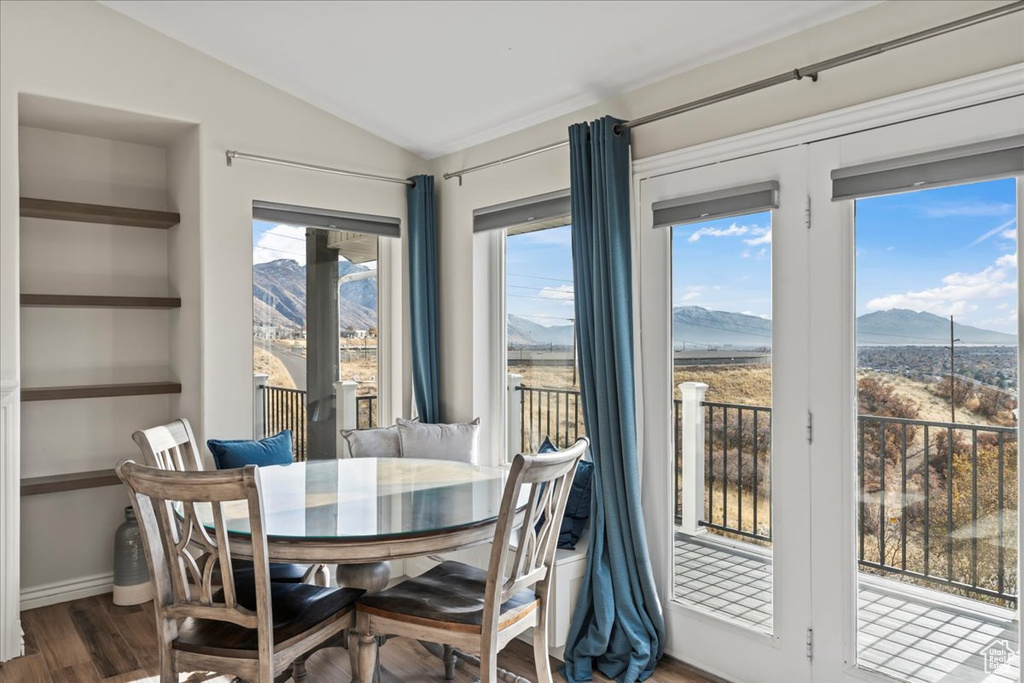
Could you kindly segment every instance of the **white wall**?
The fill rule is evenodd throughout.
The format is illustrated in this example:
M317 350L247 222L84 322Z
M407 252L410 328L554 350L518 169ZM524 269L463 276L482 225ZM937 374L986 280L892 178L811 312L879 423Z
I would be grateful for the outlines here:
M55 404L27 406L24 419L34 434L23 446L25 476L73 470L96 453L76 451L74 430L90 428L88 415L121 411L116 428L89 449L109 448L106 454L131 455L130 431L162 420L170 413L187 415L197 426L197 437L246 438L252 435L251 282L251 203L255 199L399 217L405 221L405 187L243 162L227 168L223 152L228 148L399 177L426 171L427 164L414 155L193 50L94 2L2 2L0 9L0 380L43 383L58 375L82 382L98 380L96 355L119 359L117 380L152 379L147 343L170 359L169 375L186 379L181 397L151 399L163 404L159 418L146 412L151 401L84 400L67 425ZM184 299L181 311L130 313L154 318L133 344L118 334L98 337L53 366L53 344L41 334L20 344L19 281L43 287L32 272L20 273L19 262L23 248L31 259L46 259L33 237L21 242L18 197L35 191L50 198L129 202L130 198L101 196L112 179L122 181L120 193L137 181L139 206L182 211L182 224L169 235L158 231L94 232L102 237L87 244L43 221L33 221L50 245L59 244L60 273L46 275L46 292L67 285L89 293L120 293L128 277L135 294L171 294ZM19 170L19 95L43 96L199 125L162 150L160 182L123 176L136 170L115 155L101 158L96 177L79 176L73 185L34 188L32 177ZM91 576L110 569L109 546L97 545L85 529L113 531L124 493L108 488L24 500L24 518L37 517L39 528L24 526L23 589L64 582L89 586ZM135 254L146 240L164 240L161 263L128 260L117 283L79 271L74 249L85 248L93 259L102 259L105 246ZM408 392L407 347L395 351L395 385ZM404 320L404 271L397 271L396 319ZM61 453L44 471L31 454L44 451ZM101 501L102 514L81 514L92 502ZM39 134L28 131L22 144L30 151ZM41 321L56 312L34 311L25 314ZM118 320L128 312L88 313ZM60 179L60 168L49 168L51 181ZM398 406L407 403L408 395L394 397ZM161 183L160 197L146 193ZM61 527L67 532L57 539L53 530ZM103 136L118 138L116 129Z
M169 312L162 310L28 308L21 309L21 378L26 387L169 380ZM29 293L86 293L106 295L168 296L168 232L25 218L21 220L20 267L22 291ZM21 190L26 196L161 210L167 209L167 154L163 148L22 126L19 137ZM33 599L83 577L109 577L112 563L112 531L123 519L123 509L129 500L119 486L22 498L21 511L21 568L23 593ZM27 477L108 469L122 459L133 456L134 446L129 435L140 426L167 422L171 398L164 395L129 399L26 402L21 409L21 475ZM69 561L68 550L73 549L75 561Z
M431 170L439 176L441 217L441 330L473 330L473 334L445 335L441 361L442 413L446 420L464 420L493 414L503 386L503 371L493 361L487 326L479 317L491 315L487 294L480 289L488 280L485 250L473 244L472 209L569 187L568 156L566 149L541 154L465 177L461 188L457 180L441 181L439 175L567 139L568 125L608 114L624 119L635 118L801 66L985 10L1002 2L887 2L726 59L693 70L506 137L435 160ZM1017 14L823 73L817 83L804 79L633 130L632 151L635 160L940 83L1024 61L1024 16ZM497 447L498 439L485 418L482 442Z

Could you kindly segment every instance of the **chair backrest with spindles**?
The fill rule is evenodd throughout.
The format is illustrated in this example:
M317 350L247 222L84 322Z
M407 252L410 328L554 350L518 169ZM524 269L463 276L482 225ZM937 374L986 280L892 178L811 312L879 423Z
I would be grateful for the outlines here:
M200 452L196 443L193 431L187 419L182 418L168 424L134 432L132 438L141 450L146 466L175 471L200 471L204 470Z
M272 655L273 641L269 574L259 474L255 465L239 469L201 472L180 472L148 467L126 460L115 469L129 490L142 534L154 588L158 620L162 620L164 629L176 632L176 621L189 617L227 622L258 631L260 658ZM248 519L255 584L255 611L239 605L225 516Z
M570 447L559 452L531 455L517 454L512 463L504 492L489 565L483 620L485 628L496 626L501 606L519 591L535 585L538 598L547 601L551 574L560 528L577 465L589 446L589 440L581 437ZM518 544L511 556L506 551L513 531L519 528ZM517 513L517 506L527 486L528 492L522 515Z

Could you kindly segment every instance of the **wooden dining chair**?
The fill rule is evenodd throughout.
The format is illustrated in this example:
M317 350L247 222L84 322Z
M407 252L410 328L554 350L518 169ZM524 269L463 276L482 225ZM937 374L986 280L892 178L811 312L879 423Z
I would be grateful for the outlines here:
M270 683L291 673L298 682L305 678L304 659L312 651L328 645L342 645L342 633L354 624L354 603L363 591L298 584L271 584L260 481L257 467L203 472L180 472L151 468L126 460L115 469L129 490L138 521L153 582L161 683L178 682L178 671L212 671L259 683ZM242 578L233 570L233 559L226 526L228 518L245 518L249 532L246 553L253 557L253 572ZM213 578L214 570L221 572L220 587Z
M356 631L359 635L359 669L361 683L371 683L377 656L377 635L397 635L448 645L479 656L482 683L497 682L497 654L511 640L532 626L538 683L552 683L548 649L548 607L551 573L562 518L577 465L590 443L583 437L569 448L553 454L515 455L504 491L487 571L450 560L382 592L363 596L357 606ZM519 542L513 553L507 550L514 529L519 529ZM524 509L517 509L525 487L529 489Z
M170 423L134 432L132 437L142 453L143 459L147 466L169 471L186 472L193 472L206 470L191 425L187 419L181 418ZM275 582L292 583L315 583L322 586L329 586L329 574L323 565L308 565L289 563L271 563L271 580ZM251 571L251 565L245 562L236 562L236 570L241 571Z

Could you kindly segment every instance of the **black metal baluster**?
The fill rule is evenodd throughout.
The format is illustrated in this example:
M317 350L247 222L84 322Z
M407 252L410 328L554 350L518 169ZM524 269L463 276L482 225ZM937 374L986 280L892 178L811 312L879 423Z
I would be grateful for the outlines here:
M902 441L901 464L902 477L901 496L901 566L904 573L907 568L907 551L906 547L907 543L907 423L902 423Z
M1001 430L998 435L998 485L997 498L998 556L997 590L1000 595L1004 594L1005 561L1004 534L1004 434Z
M714 523L713 513L714 507L714 494L715 474L713 464L714 442L714 410L713 406L707 406L706 410L707 414L707 439L705 477L707 485L707 503L706 521Z
M758 415L760 410L756 408L753 411L753 501L754 508L753 511L753 530L756 535L759 535L758 517L759 509L759 473L758 450L758 439L759 435L758 428Z
M859 450L860 452L859 463L859 558L862 562L865 558L865 518L866 514L865 497L866 492L865 485L865 441L864 430L865 421L862 417L858 422L859 432Z
M972 586L978 587L978 447L977 430L975 427L972 431L972 499L971 503L972 511L972 535L971 539L972 553Z
M722 485L723 489L722 496L722 526L728 526L728 473L727 469L728 449L728 408L723 405L723 439L722 478Z
M886 505L885 438L885 423L880 421L879 426L880 448L880 480L879 503L879 565L886 566L885 553L886 541L885 536L887 528Z
M744 503L743 494L743 443L742 439L743 429L743 412L742 408L737 408L737 419L738 423L737 438L737 460L738 470L737 493L738 495L737 528L742 531L743 529L743 507Z
M924 520L924 555L923 559L924 567L924 574L927 578L930 572L930 509L931 505L930 498L930 443L929 426L924 424L924 483L925 497Z
M951 426L947 428L947 465L946 469L947 489L947 517L946 532L947 560L947 580L952 580L953 576L953 461L953 450L954 446L953 435L953 428Z

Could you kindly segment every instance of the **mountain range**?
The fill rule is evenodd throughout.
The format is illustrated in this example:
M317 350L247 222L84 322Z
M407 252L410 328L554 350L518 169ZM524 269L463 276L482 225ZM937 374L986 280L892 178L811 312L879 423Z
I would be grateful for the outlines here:
M280 259L253 266L253 315L256 322L267 323L280 326L302 328L306 323L306 267L290 259ZM345 283L340 286L339 307L339 329L360 329L367 330L377 325L377 282L375 277ZM340 276L370 270L363 266L340 260L338 266Z
M762 348L771 346L771 321L760 317L741 313L711 310L697 306L680 306L673 309L673 336L675 349L717 347ZM949 333L949 320L930 313L899 309L868 313L859 317L857 323L858 345L948 345ZM572 346L573 325L543 326L518 316L508 315L508 340L510 345L519 347L542 346ZM1015 335L955 323L954 336L963 344L986 345L1016 345Z
M673 309L673 336L675 349L730 346L737 348L761 348L771 345L771 321L754 315L712 310L697 306L678 306ZM303 327L306 321L306 268L289 258L253 265L253 313L255 321L284 326ZM891 309L864 314L857 319L857 344L862 345L949 345L949 319L929 313L902 309ZM340 288L340 312L339 329L369 329L377 325L377 278L368 278L343 284ZM574 330L572 324L544 326L517 315L508 315L508 344L518 347L572 347ZM986 345L1015 345L1017 336L967 325L954 324L954 336L963 344ZM339 260L339 275L368 271L366 267Z

